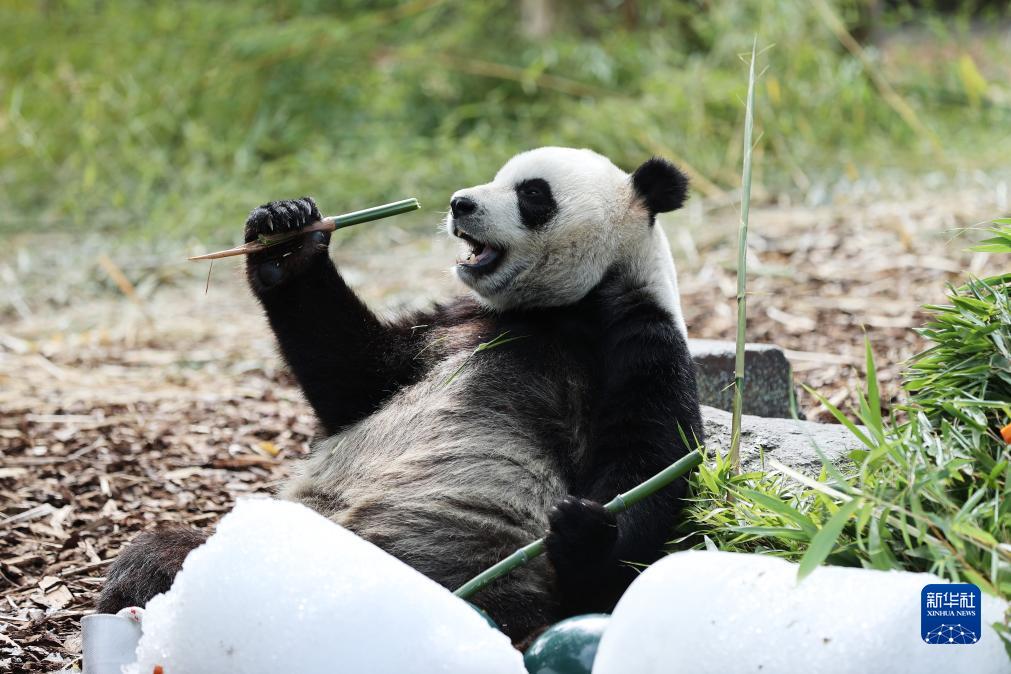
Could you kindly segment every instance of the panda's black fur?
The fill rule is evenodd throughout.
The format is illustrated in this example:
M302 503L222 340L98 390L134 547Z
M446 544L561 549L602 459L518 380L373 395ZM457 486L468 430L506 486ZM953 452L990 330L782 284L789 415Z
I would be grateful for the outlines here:
M451 589L547 530L547 555L487 587L472 598L516 641L567 615L609 610L637 573L628 563L649 563L657 558L675 520L684 485L680 482L614 518L600 505L679 459L703 436L694 373L681 321L642 278L619 254L578 300L514 305L466 297L393 321L380 320L346 284L327 253L328 234L311 233L296 242L248 258L249 284L262 304L285 359L319 420L322 438L282 494L321 512ZM202 539L159 530L142 535L112 566L98 608L108 613L166 590L183 555ZM625 212L622 226L653 228L655 215L681 206L688 185L682 174L664 160L653 159L631 175L605 173L609 186L630 183ZM567 214L566 196L545 176L533 175L494 193L506 200L514 187L519 228L551 228L556 213ZM321 217L311 199L271 203L253 211L247 223L245 237L299 229ZM454 196L451 226L477 249L463 230L471 218L495 218L479 191ZM500 275L523 256L503 246ZM477 346L497 339L501 345L475 353Z

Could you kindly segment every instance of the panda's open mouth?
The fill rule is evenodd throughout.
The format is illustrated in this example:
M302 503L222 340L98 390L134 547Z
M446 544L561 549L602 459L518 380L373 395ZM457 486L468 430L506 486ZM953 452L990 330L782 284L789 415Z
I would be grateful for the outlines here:
M503 251L486 242L482 242L470 235L454 227L453 234L466 243L468 249L464 251L464 256L457 260L457 265L463 269L485 273L490 272L500 262L503 255Z

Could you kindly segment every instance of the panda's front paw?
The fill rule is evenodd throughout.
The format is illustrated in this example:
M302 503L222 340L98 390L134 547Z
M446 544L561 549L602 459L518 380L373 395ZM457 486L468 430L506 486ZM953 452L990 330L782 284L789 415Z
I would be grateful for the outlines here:
M548 556L557 573L582 575L596 568L609 559L617 539L618 531L616 517L597 502L568 495L558 502L549 514L549 530L545 540L545 544Z
M304 197L300 199L273 201L253 210L248 217L245 226L244 237L246 242L254 241L260 236L270 236L298 231L305 227L322 219L315 201L310 197Z
M312 258L326 251L330 238L330 232L315 231L272 246L261 252L250 255L247 259L248 277L255 291L262 292L298 275ZM274 201L254 209L245 222L244 238L247 243L257 240L262 236L272 236L297 232L310 225L320 221L322 217L314 200L310 196L301 199Z

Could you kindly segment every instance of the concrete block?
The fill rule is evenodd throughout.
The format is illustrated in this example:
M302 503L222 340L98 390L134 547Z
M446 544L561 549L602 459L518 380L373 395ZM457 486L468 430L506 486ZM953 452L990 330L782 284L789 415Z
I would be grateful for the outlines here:
M763 417L791 418L790 397L793 384L790 364L781 348L773 345L746 343L743 413ZM730 341L699 339L688 339L689 349L696 365L700 403L728 411L732 410L736 345Z

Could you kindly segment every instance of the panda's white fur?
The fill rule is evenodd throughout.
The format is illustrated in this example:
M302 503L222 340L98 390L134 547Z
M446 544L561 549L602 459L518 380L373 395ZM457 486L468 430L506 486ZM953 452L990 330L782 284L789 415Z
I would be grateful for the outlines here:
M477 217L467 218L466 232L505 251L505 260L492 274L475 277L458 265L454 269L459 279L470 287L485 304L496 309L567 305L579 300L600 282L606 272L620 262L624 265L630 282L647 285L658 302L673 315L682 333L686 334L677 285L676 270L665 233L661 227L649 227L650 214L645 203L635 195L630 175L613 164L609 159L589 149L542 147L513 156L498 172L490 183L459 190L452 196L473 199L478 205ZM532 232L523 225L519 216L516 185L536 177L550 183L558 211L544 227ZM446 222L447 232L452 236L459 225L450 212Z
M445 229L463 239L472 254L457 264L456 274L475 294L393 321L381 321L348 287L325 251L326 235L319 232L248 258L249 283L264 308L284 356L320 422L323 434L280 493L335 520L451 589L524 544L546 534L547 554L483 590L472 598L515 640L571 614L608 610L636 573L624 561L650 562L659 555L679 507L680 483L615 518L599 505L670 464L691 448L683 438L702 439L701 421L671 252L655 214L680 207L688 183L675 166L654 157L630 175L591 150L546 147L519 154L506 163L490 183L457 191ZM105 611L144 601L163 587L200 536L171 530L143 537L112 566L100 606ZM268 204L252 212L245 228L248 241L269 230L296 231L321 216L310 198ZM510 338L492 350L480 346L503 336Z

